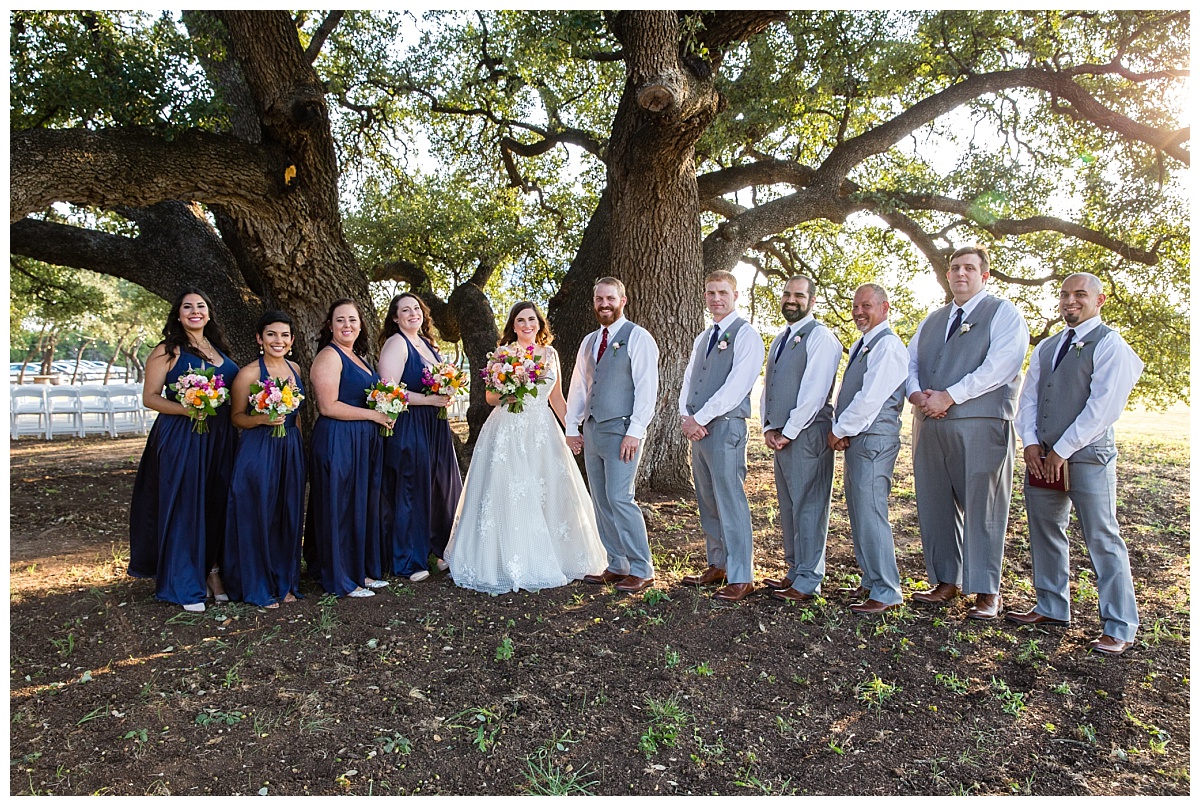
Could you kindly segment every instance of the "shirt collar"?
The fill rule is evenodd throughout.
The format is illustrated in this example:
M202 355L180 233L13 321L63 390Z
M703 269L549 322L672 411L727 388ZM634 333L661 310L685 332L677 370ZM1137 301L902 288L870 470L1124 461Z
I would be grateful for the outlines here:
M804 325L814 318L814 314L810 312L801 319L794 323L789 323L784 336L789 338Z
M882 330L890 326L889 320L885 318L883 321L862 335L860 341L865 344Z
M983 299L988 295L988 290L984 288L961 306L957 306L957 303L951 303L955 307L961 307L963 311L963 318L966 319ZM953 307L951 312L953 315Z
M1065 337L1066 332L1073 329L1075 332L1075 339L1078 340L1084 337L1102 323L1100 315L1096 315L1074 327L1066 326L1063 332Z
M602 331L607 327L610 336L620 329L626 321L626 317L622 316L612 324L608 326L600 326Z
M719 333L723 333L729 330L741 316L740 312L736 308L719 323L713 321L713 324L719 324Z

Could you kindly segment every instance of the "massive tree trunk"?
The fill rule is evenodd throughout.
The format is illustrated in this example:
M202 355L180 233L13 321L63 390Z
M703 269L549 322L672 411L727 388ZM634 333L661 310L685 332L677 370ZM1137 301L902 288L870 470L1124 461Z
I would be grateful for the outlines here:
M625 53L626 83L614 120L607 158L607 186L561 291L551 302L551 316L566 355L573 355L583 335L595 327L590 302L593 280L608 273L624 281L629 295L628 317L650 331L660 347L658 406L644 445L639 480L644 487L662 492L689 492L692 488L688 457L690 448L678 425L678 395L694 337L703 328L703 263L694 146L724 103L713 87L711 65L682 52L680 18L674 10L618 13L612 23Z
M325 311L333 298L352 297L365 307L368 334L377 332L366 276L359 268L343 234L338 203L338 170L324 89L301 43L295 23L287 12L213 12L230 54L207 65L213 81L232 106L233 131L225 134L194 132L167 138L130 130L35 130L13 133L11 166L12 252L68 266L90 269L126 278L169 300L186 284L200 285L213 295L214 305L242 363L255 354L252 327L263 308L280 308L291 314L297 325L296 357L305 367L311 360ZM118 212L138 225L139 234L131 239L24 217L60 201ZM190 12L189 26L201 20L203 12ZM215 226L206 218L202 204L212 213Z

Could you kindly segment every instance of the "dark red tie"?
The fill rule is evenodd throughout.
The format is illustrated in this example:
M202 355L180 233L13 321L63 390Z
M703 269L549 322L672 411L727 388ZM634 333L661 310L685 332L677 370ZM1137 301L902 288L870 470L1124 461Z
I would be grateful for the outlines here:
M608 343L608 331L605 327L602 332L602 336L599 347L596 360L599 361L605 353Z

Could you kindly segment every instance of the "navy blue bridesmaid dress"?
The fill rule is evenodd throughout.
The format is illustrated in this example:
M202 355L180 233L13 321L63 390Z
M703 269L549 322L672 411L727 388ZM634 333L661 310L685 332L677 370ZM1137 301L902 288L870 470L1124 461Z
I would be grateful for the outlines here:
M207 417L208 433L194 433L192 420L186 415L159 414L149 434L134 483L130 514L130 560L128 570L130 576L156 579L156 598L182 605L205 601L207 572L219 561L226 523L225 514L237 435L230 419L230 405L219 406L215 415ZM190 369L205 369L214 365L184 348L166 377L164 396L173 402L178 397L168 388ZM215 367L214 376L220 375L228 388L239 370L236 364L222 353L221 364Z
M343 421L322 416L315 423L311 445L309 519L305 537L305 555L309 575L318 578L324 590L341 597L364 585L366 577L377 579L382 576L380 543L379 490L383 448L379 424L366 420ZM375 372L363 369L334 344L326 348L335 350L342 361L338 401L366 409L366 390L379 380Z
M300 599L299 585L306 465L297 412L286 416L284 437L273 437L271 426L259 426L242 431L232 472L226 521L225 547L221 565L222 581L231 600L266 606L283 600L289 592ZM258 360L261 382L270 376L261 356ZM293 371L293 381L302 395L303 384L299 374ZM235 405L246 406L245 402L235 401Z
M450 535L455 511L462 489L462 478L448 421L438 417L439 408L432 406L412 406L397 419L393 436L385 439L381 505L383 532L383 565L398 576L408 576L427 568L431 550L438 557L442 556ZM408 355L400 380L412 391L421 391L424 365L420 355L405 335L400 333L408 344ZM438 361L444 360L433 345L426 341Z

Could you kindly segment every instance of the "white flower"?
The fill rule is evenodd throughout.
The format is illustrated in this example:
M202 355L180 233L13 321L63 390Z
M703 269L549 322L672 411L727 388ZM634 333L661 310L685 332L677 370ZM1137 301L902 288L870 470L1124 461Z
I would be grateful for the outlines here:
M1075 341L1072 345L1075 349L1078 357L1081 353L1082 349L1086 343L1084 340L1080 339Z
M792 348L801 343L804 335L797 334L792 341Z
M971 328L971 323L963 322L959 329L959 334L965 334L970 332Z

